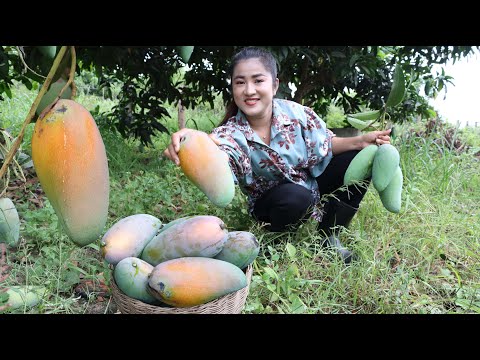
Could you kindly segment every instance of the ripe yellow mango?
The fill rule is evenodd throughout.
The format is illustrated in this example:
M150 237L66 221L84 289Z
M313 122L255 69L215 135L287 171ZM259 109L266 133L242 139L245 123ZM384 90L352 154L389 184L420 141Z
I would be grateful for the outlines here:
M221 251L226 241L228 235L228 231L223 221L219 218L215 216L205 215L199 215L190 217L184 220L171 225L167 224L168 228L159 232L145 247L140 257L143 260L154 266L164 261L181 257L213 257Z
M162 223L158 218L148 214L135 214L121 219L112 226L105 234L102 238L101 245L101 256L109 263L115 265L127 257L139 257L147 243L158 233Z
M148 291L155 297L166 304L178 307L189 307L202 304L228 294L239 290L247 286L247 278L244 272L234 265L228 262L212 258L196 257L183 257L162 262L153 268L148 280Z
M180 166L186 177L206 195L213 204L220 207L226 207L233 199L235 192L235 188L233 176L228 161L228 155L220 149L206 133L196 130L192 130L180 139L180 146L178 154L180 161Z
M98 239L101 234L106 223L109 203L109 176L106 152L102 138L95 122L89 111L75 101L67 99L61 99L46 113L42 114L36 122L32 139L32 158L39 181L69 238L79 246L84 246Z

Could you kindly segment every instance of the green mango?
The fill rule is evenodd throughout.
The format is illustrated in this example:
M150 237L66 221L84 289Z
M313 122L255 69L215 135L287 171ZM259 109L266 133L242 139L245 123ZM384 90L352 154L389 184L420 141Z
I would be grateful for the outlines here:
M194 46L178 46L177 48L178 52L179 50L180 56L185 63L189 63L188 62L194 49Z
M399 213L401 206L401 198L403 182L403 175L400 167L397 168L392 179L388 185L383 191L379 193L380 198L383 205L388 211L395 213Z
M368 178L372 175L372 169L374 158L379 147L375 144L371 144L366 147L359 152L352 160L349 165L344 175L344 185L350 185L356 182L362 181Z
M56 53L57 47L55 46L37 46L41 53L49 59L52 60L54 60Z
M10 198L0 198L0 243L5 243L9 246L17 246L19 242L20 225L20 221L18 213L15 206Z
M372 182L375 188L378 192L382 192L387 186L391 181L400 162L400 156L398 151L393 145L389 144L380 145L376 153L373 161L372 172Z
M30 308L35 306L46 296L47 290L45 287L39 286L10 286L6 292L9 296L7 301L7 305L9 309L18 309L24 307Z
M256 238L255 235L250 232L244 231L233 231L228 233L227 239L221 251L213 258L229 262L237 266L241 269L245 268L253 262L259 253L260 247L259 243Z
M56 99L60 92L67 82L65 79L61 78L55 82L51 84L47 92L45 93L40 101L38 106L36 110L36 115L40 115L42 111ZM72 99L72 89L69 85L62 94L61 99Z
M144 302L150 304L158 304L159 302L156 298L149 294L147 290L148 278L153 269L153 266L138 258L134 257L128 257L121 260L115 267L113 273L114 280L119 289L126 295L130 297Z

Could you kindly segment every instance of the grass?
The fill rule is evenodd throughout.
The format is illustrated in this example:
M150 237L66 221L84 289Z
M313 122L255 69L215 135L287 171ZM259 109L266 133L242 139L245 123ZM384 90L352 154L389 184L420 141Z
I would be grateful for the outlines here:
M261 245L260 253L255 261L252 282L244 313L251 314L286 313L341 314L417 314L480 313L480 221L480 192L479 157L473 155L480 150L480 133L479 129L461 130L455 135L470 146L468 150L457 153L449 145L438 143L441 133L433 132L427 136L414 135L423 129L423 124L399 126L392 142L400 152L404 180L401 212L397 215L384 210L377 193L371 186L349 228L341 234L343 243L359 255L359 262L347 267L330 251L319 246L320 240L313 222L307 222L295 232L280 234L266 232L247 215L245 197L237 190L234 200L225 210L217 208L187 180L177 166L163 158L162 153L169 141L168 134L156 134L153 147L143 149L138 141L122 139L118 134L101 129L109 161L110 179L110 203L107 229L121 218L138 213L150 213L166 223L182 216L206 214L220 217L231 230L247 230L255 234ZM46 286L49 292L48 298L35 308L14 310L21 313L89 313L99 301L98 293L93 292L83 299L74 290L79 282L89 280L97 284L103 279L108 286L110 279L110 268L99 256L99 241L84 248L74 246L58 226L56 216L48 200L39 196L40 186L37 182L15 189L16 204L21 220L21 243L17 250L8 250L7 259L11 274L2 285L29 284ZM16 136L36 94L19 86L14 92L14 97L0 103L0 122ZM209 132L222 115L221 105L217 108L214 112L207 107L186 111L187 126ZM115 101L81 93L77 100L91 111L97 105L107 110ZM172 117L165 124L170 131L176 131L176 108L170 106ZM22 149L29 154L33 123L27 131ZM112 304L105 298L100 312L112 312ZM31 202L35 198L43 199L38 206Z

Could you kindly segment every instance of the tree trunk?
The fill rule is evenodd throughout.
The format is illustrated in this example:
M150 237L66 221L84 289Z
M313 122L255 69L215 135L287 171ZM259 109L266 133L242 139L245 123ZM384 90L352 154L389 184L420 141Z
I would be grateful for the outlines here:
M184 114L185 108L181 103L181 100L179 100L178 105L178 126L179 130L185 128L185 118Z

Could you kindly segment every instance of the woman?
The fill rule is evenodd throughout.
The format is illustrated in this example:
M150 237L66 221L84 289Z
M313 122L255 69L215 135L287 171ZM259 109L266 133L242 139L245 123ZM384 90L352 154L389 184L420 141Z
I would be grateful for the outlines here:
M284 231L310 217L318 221L318 229L324 233L324 246L333 246L348 264L352 258L352 253L343 247L337 236L341 225L347 228L368 188L357 186L342 187L344 174L353 157L368 144L390 144L389 130L371 132L354 137L345 138L337 137L327 128L325 122L310 108L291 101L274 98L279 86L276 61L270 52L259 48L247 47L233 56L230 71L233 100L219 126L214 129L210 137L227 155L236 182L248 199L249 212L256 220L267 223L269 231ZM171 142L163 154L179 165L179 139L190 130L185 128L173 134ZM325 204L320 201L322 196L329 197Z

